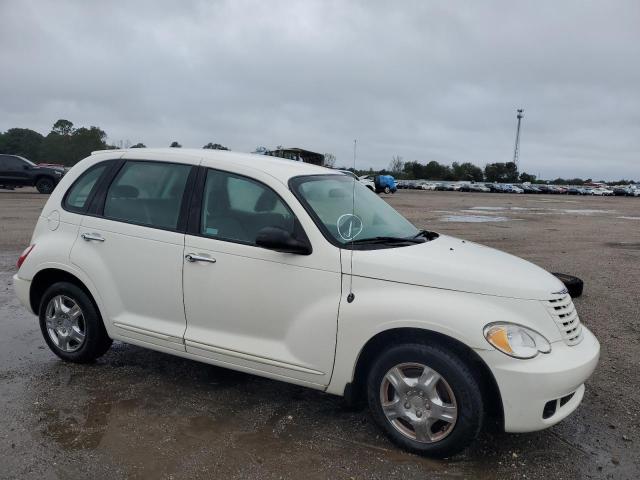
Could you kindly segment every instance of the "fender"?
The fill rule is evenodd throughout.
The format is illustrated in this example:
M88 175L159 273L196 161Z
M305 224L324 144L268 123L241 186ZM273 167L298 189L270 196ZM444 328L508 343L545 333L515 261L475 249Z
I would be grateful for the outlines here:
M421 329L441 334L458 341L475 350L494 350L483 337L483 328L488 323L496 321L508 321L530 327L540 332L551 342L562 340L558 329L540 301L515 299L418 286L362 277L354 277L353 284L355 299L352 303L342 302L340 307L334 373L326 392L343 396L345 386L353 380L358 359L367 342L380 333L389 330L403 328ZM343 297L347 295L349 281L343 281Z

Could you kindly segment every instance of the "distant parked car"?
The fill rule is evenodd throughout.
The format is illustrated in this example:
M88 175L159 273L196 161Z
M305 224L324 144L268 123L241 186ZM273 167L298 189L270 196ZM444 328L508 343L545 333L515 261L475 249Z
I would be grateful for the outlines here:
M611 196L615 193L613 191L603 187L599 187L591 190L591 194L593 195L600 196Z
M40 194L50 194L54 189L60 180L65 174L64 168L57 168L40 166L23 157L15 155L6 155L2 154L0 157L0 188L11 189L29 186L35 186Z
M366 175L358 178L359 181L364 185L371 190L375 192L376 188L374 180L371 175Z
M380 193L384 192L385 194L394 193L397 191L397 186L394 177L390 175L377 175L374 177L375 191L376 193Z
M524 191L524 193L535 194L533 193L538 193L542 192L536 187L531 185L522 185L521 187Z
M633 195L633 191L630 187L624 186L626 187L617 187L613 188L613 194L616 196L629 196Z
M572 195L580 195L581 193L580 189L576 187L571 187L567 189L567 194Z
M436 184L428 183L424 183L420 184L420 189L425 190L433 191L436 190Z
M475 183L473 184L468 185L468 191L473 192L481 192L486 193L492 191L488 187L482 184Z
M505 192L510 193L524 193L524 190L521 188L517 186L511 184L507 184L503 186Z

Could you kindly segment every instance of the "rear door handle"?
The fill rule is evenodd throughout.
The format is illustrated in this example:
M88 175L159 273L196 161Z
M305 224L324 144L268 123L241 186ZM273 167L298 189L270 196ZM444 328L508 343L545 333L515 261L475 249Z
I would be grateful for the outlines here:
M99 234L95 233L84 233L80 236L86 241L93 241L104 242L105 240L106 239Z
M215 258L207 257L195 254L196 253L190 253L185 255L185 259L190 262L199 262L216 263L216 259Z

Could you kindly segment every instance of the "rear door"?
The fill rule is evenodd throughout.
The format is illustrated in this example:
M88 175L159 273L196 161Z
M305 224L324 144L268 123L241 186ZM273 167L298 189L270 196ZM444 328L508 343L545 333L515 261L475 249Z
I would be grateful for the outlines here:
M88 214L83 217L78 237L71 252L71 261L86 273L99 291L106 311L102 313L112 335L132 343L150 344L184 352L183 335L186 327L182 290L182 276L184 237L189 186L195 176L195 166L169 158L173 161L123 160L93 200Z

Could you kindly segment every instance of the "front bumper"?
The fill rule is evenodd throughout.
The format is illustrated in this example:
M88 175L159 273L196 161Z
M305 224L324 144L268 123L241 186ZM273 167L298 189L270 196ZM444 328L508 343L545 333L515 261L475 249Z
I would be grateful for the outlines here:
M28 311L35 314L31 308L30 299L30 291L31 281L22 279L16 273L13 277L14 292L15 290L16 295L24 307L28 309Z
M506 432L527 432L539 430L552 426L568 416L579 406L584 394L584 383L593 372L599 359L600 345L594 335L583 325L583 341L577 345L569 346L562 342L553 342L551 354L540 354L533 359L525 360L514 359L496 350L477 350L478 355L482 358L492 371L501 394L504 417L504 427ZM555 402L554 414L543 413L548 402Z

